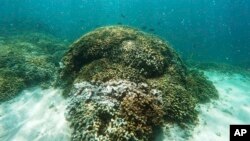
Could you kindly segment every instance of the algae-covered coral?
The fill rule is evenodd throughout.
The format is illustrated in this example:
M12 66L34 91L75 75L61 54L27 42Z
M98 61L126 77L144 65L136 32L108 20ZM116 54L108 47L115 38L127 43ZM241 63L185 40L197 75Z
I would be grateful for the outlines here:
M148 34L133 28L122 26L110 26L99 28L86 34L72 44L70 48L63 58L61 64L62 68L60 74L63 81L67 82L67 95L71 97L70 105L68 107L68 118L73 129L72 140L118 140L122 141L127 140L153 140L155 131L164 124L175 123L182 125L189 123L195 123L197 119L197 112L195 108L199 102L207 102L212 98L217 98L218 94L214 86L200 73L188 70L178 55L170 46L167 42L153 35Z
M0 102L8 100L12 98L20 92L24 88L29 86L33 86L38 84L44 87L48 87L55 80L56 76L57 69L59 61L67 47L67 43L60 40L51 35L41 33L27 32L16 34L10 35L0 38L0 85Z

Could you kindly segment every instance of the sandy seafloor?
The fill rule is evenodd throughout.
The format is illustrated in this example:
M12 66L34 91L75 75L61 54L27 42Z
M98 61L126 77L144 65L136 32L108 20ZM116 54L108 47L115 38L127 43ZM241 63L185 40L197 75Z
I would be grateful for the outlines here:
M70 129L68 124L64 117L66 102L60 95L62 91L58 89L52 89L43 90L38 87L26 90L24 90L21 95L10 101L0 104L0 140L3 141L66 141L70 140ZM220 100L214 100L210 103L200 105L196 108L200 111L199 118L199 124L188 132L181 129L174 125L170 129L165 135L164 141L229 141L229 124L250 124L250 78L240 74L226 74L213 71L209 71L204 74L213 82L219 92Z
M64 117L65 110L66 106L66 102L61 95L62 91L61 90L53 89L42 90L42 89L40 87L24 90L20 96L12 100L7 102L0 105L0 141L61 141L65 141L70 140L70 130L68 125Z

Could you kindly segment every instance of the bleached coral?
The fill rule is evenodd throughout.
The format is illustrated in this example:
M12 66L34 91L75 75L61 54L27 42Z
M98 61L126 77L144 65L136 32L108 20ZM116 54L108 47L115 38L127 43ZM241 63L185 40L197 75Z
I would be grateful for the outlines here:
M137 84L126 80L114 80L103 83L93 82L83 82L74 84L74 87L71 92L72 97L70 98L68 107L67 118L70 122L73 129L73 133L72 140L115 140L119 141L124 140L150 140L152 133L153 128L162 124L161 119L163 114L161 100L160 101L161 94L159 90L150 90L148 85L145 83L141 83ZM139 122L140 124L140 128L136 127Z

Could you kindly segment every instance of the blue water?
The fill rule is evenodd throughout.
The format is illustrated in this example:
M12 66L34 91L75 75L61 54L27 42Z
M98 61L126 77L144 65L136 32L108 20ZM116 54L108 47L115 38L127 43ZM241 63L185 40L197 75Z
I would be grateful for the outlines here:
M221 62L235 64L240 64L249 65L250 47L250 8L250 1L246 0L0 0L0 26L9 26L21 28L32 28L35 30L45 30L63 38L73 41L83 34L97 27L106 25L121 24L132 26L156 34L169 41L173 46L184 58L210 62Z
M198 106L200 123L190 133L190 141L228 140L229 135L228 130L229 124L248 124L250 117L250 95L249 91L250 79L249 75L250 65L250 0L0 0L0 46L5 52L7 47L17 47L27 46L27 49L44 45L47 49L53 51L48 56L57 59L49 62L57 67L62 56L68 45L86 33L98 27L110 25L128 25L156 35L168 41L172 46L181 56L187 65L189 61L209 63L223 63L231 65L235 68L239 66L248 69L232 69L233 75L225 71L231 71L227 68L221 72L206 71L207 78L212 81L219 93L220 100ZM9 101L0 104L0 140L8 141L19 140L17 141L36 140L43 141L52 140L69 141L71 136L71 130L65 118L66 106L67 101L62 96L62 89L45 87L45 91L41 85L37 87L24 89L19 96ZM7 65L6 69L19 72L15 64L24 61L15 57L12 52L7 50L1 57L5 59ZM164 141L169 140L176 140L180 141L187 140L187 133L182 130L177 128L173 125ZM37 55L43 59L43 54L38 51L24 54L31 57ZM8 78L5 75L4 71L0 70L1 81ZM28 32L26 37L22 37L26 31L37 32L46 34L32 34ZM30 69L28 64L26 70L36 72L36 68ZM0 69L5 69L3 64L0 60ZM15 58L8 60L8 55ZM5 85L0 83L0 88ZM13 64L7 64L13 60ZM35 35L34 40L30 37ZM13 34L18 36L8 36ZM40 75L42 80L44 75ZM49 43L55 41L55 44ZM51 41L47 39L51 37ZM57 53L56 49L60 49ZM25 51L20 51L21 54ZM236 74L240 72L243 74Z
M0 22L1 26L5 25L18 26L20 28L30 23L36 25L41 29L45 29L57 35L73 41L84 33L100 26L118 24L128 25L139 28L149 32L152 32L166 39L182 54L184 58L193 59L201 61L210 61L232 63L234 64L249 63L250 47L250 20L249 11L250 2L247 0L1 0L0 11ZM23 21L24 25L20 25ZM37 26L32 27L37 29Z

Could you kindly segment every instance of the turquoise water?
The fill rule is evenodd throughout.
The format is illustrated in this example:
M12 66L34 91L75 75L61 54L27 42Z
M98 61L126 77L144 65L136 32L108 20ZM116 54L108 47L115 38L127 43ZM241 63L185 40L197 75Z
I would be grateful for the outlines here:
M70 40L75 40L84 33L100 26L108 25L121 24L133 26L149 32L154 33L166 39L186 58L190 59L231 63L240 65L249 64L249 36L250 28L249 7L250 3L246 0L237 1L215 0L201 0L197 1L191 0L157 0L153 1L149 0L65 0L12 0L1 0L1 4L0 23L2 28L5 26L21 29L40 30L44 30Z
M225 141L229 140L229 124L249 124L250 114L250 95L249 91L250 79L250 2L245 0L87 0L0 0L0 141L67 141L71 140L102 141L110 140L177 141Z

